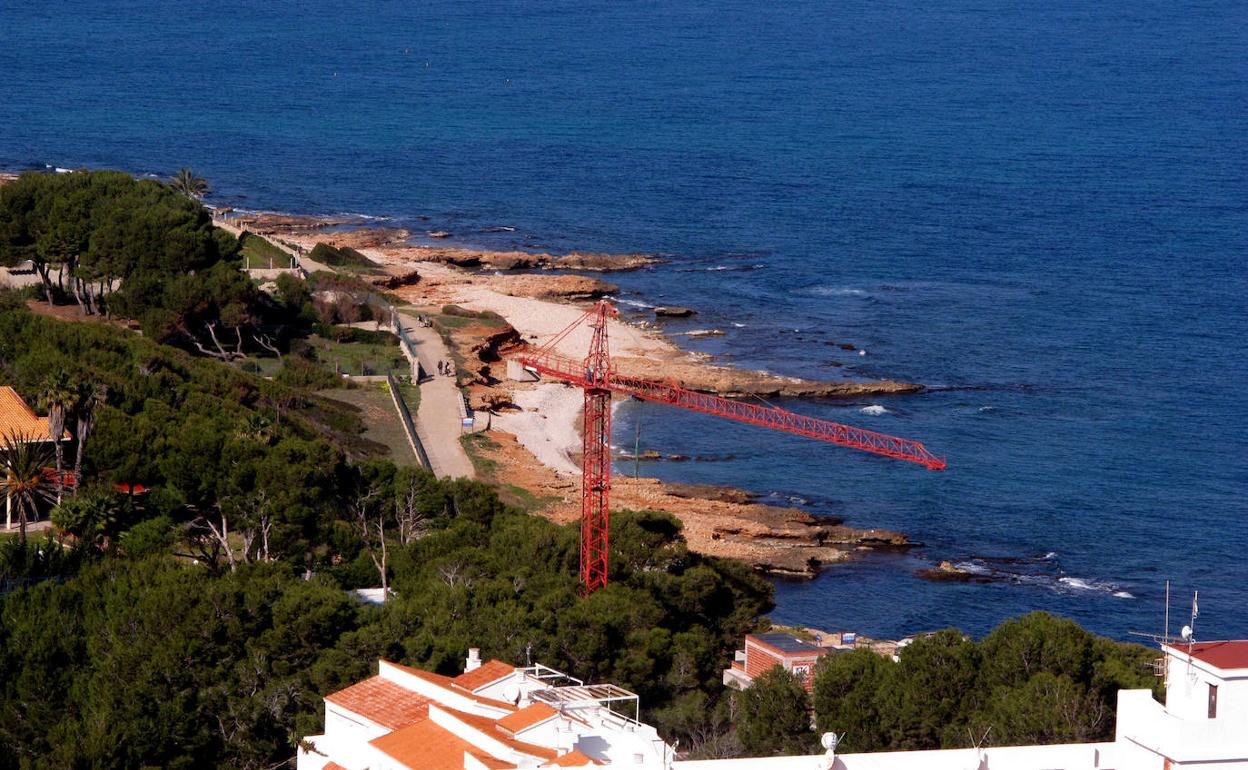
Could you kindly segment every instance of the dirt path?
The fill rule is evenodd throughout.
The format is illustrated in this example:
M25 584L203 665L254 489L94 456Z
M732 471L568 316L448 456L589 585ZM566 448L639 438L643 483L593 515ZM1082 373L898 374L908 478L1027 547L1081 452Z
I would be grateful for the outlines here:
M420 384L420 403L415 419L417 431L435 473L440 478L475 477L474 468L460 441L461 432L462 396L454 377L437 375L437 361L450 361L451 357L440 335L433 329L419 325L414 318L400 312L399 317L407 335L414 345L422 367L432 377Z

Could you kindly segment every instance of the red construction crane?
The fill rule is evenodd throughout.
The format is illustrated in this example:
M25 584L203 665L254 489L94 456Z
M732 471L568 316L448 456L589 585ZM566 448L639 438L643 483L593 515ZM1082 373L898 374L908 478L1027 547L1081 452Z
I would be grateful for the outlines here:
M921 443L797 414L773 406L761 406L689 390L675 383L619 374L612 370L608 344L608 320L618 313L607 301L601 301L540 348L511 356L526 369L579 386L584 392L582 477L581 576L585 595L607 585L609 534L610 450L611 396L617 393L783 431L922 465L931 470L944 470L947 466L945 459L930 452ZM557 345L585 322L593 331L587 357L581 362L555 352Z

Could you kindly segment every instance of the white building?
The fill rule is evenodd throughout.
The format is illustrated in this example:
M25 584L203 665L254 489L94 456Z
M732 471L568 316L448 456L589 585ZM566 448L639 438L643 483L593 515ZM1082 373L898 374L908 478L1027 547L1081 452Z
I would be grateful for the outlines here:
M638 696L613 685L590 685L540 665L518 668L494 660L481 664L476 650L471 650L464 675L451 678L380 660L378 675L325 697L325 734L304 738L297 759L298 770L498 770L513 768L627 767L642 770L670 769L674 753L650 726L637 722Z
M1248 640L1165 646L1166 705L1157 703L1149 690L1119 691L1118 720L1114 742L953 750L821 755L678 762L653 728L636 721L637 696L612 685L587 685L542 665L518 668L494 660L481 665L475 649L470 652L465 674L451 678L381 661L378 675L326 697L325 734L304 739L298 757L298 770L507 770L512 768L597 767L666 770L1248 770Z

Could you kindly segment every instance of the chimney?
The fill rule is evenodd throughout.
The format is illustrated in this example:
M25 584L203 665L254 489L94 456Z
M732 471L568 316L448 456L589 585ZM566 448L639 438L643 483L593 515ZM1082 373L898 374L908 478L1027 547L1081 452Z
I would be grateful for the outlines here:
M467 660L466 659L465 673L473 671L480 667L481 664L479 648L469 648Z

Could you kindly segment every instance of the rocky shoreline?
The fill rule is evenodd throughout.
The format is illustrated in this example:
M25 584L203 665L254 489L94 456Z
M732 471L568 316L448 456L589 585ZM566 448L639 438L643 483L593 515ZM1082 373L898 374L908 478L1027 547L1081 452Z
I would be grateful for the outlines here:
M408 231L389 228L318 232L307 218L285 227L282 219L262 219L267 234L310 249L317 241L358 249L392 278L391 291L423 312L441 314L453 308L456 321L443 328L471 407L492 413L492 428L471 447L480 468L489 468L488 480L524 494L512 501L555 521L571 521L580 516L578 419L581 392L553 384L518 383L505 380L504 357L525 347L542 345L583 313L587 302L617 292L614 285L593 276L545 272L552 268L598 272L635 269L655 263L651 256L586 254L554 255L488 251L407 244ZM801 509L761 504L740 490L663 483L653 478L613 478L612 509L669 511L681 521L688 546L694 552L740 560L768 573L806 578L815 576L823 566L848 559L859 550L915 548L904 534L886 530L853 528L834 520L818 518ZM656 370L685 387L729 397L835 398L918 393L923 385L886 380L859 382L817 381L719 365L709 356L680 349L660 330L612 320L613 362L620 372L653 377ZM573 335L560 344L559 353L581 358L589 337ZM689 308L669 308L669 316L688 317L697 312Z

